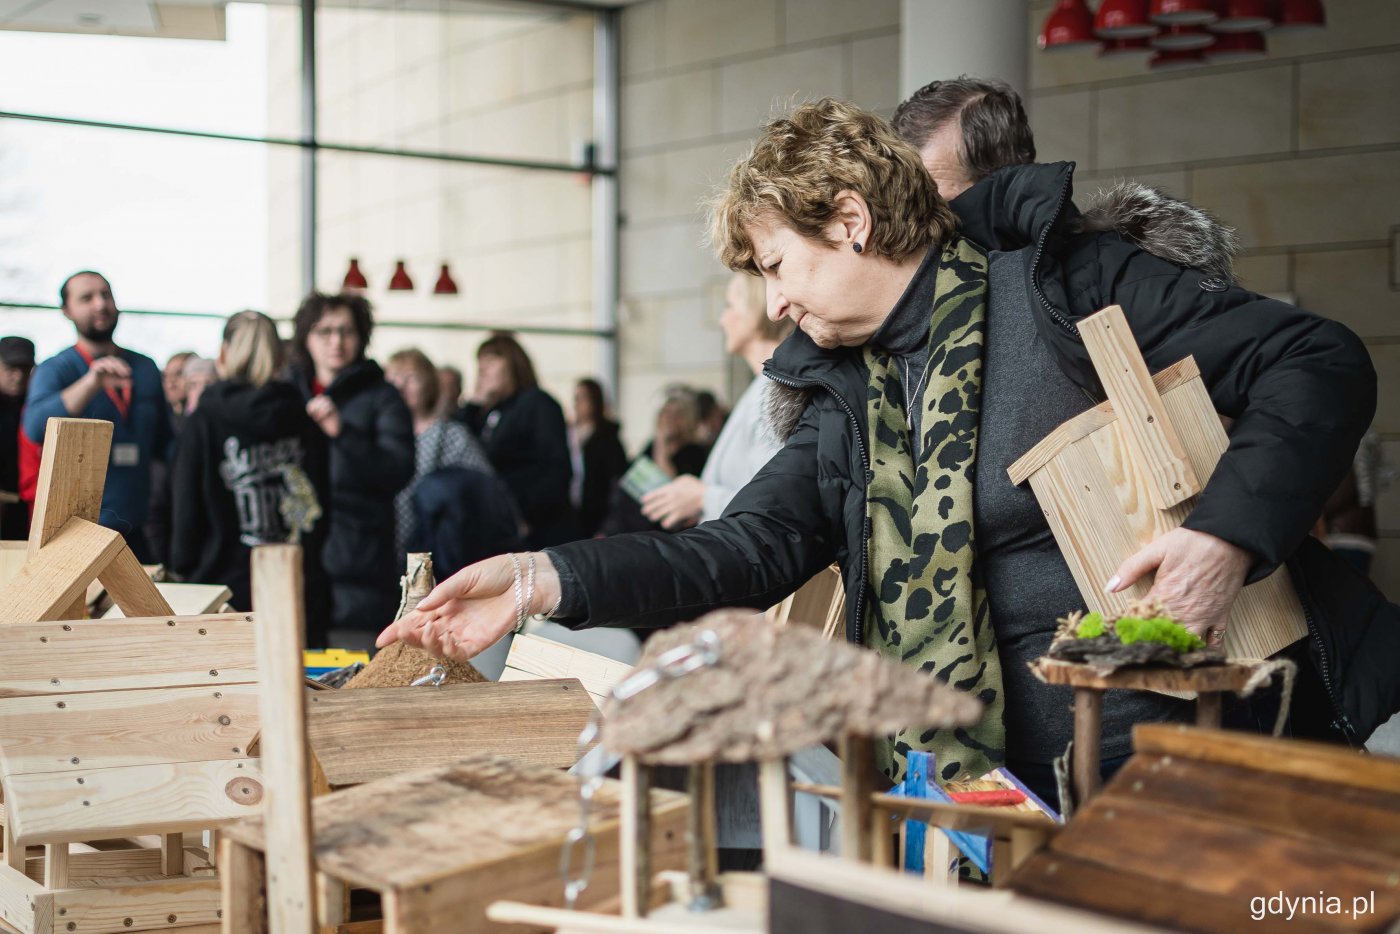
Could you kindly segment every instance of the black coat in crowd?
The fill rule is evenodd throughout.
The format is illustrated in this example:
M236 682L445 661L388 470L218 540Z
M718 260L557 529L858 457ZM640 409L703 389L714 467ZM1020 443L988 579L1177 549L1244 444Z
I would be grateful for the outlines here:
M345 368L325 390L340 412L341 434L330 441L330 526L322 560L332 587L332 627L374 632L391 623L398 601L398 580L404 570L398 567L395 549L394 497L412 480L415 467L415 444L411 416L397 389L385 381L382 369L373 360L363 359ZM292 368L291 376L304 402L312 398L311 374L300 366Z
M252 610L249 560L252 546L293 541L288 517L311 507L322 514L298 539L303 549L308 646L325 645L325 628L329 618L329 587L322 566L322 550L329 524L329 457L327 439L306 414L301 394L289 383L275 381L258 388L240 379L216 382L204 391L197 407L183 422L170 475L171 508L169 567L180 579L227 585L232 591L231 604L238 610Z
M471 403L463 407L459 416L477 434L497 472L511 490L520 513L529 529L527 539L531 547L537 548L575 539L579 536L569 496L572 471L565 418L561 407L555 399L538 387L523 390L487 409Z
M608 513L610 497L618 480L627 469L628 459L620 438L620 426L615 422L603 418L596 426L582 446L581 456L583 469L578 517L580 537L591 538L597 533Z
M1234 419L1230 445L1185 525L1232 542L1257 556L1252 581L1287 563L1307 613L1310 635L1298 649L1320 683L1321 728L1358 744L1400 707L1400 610L1307 533L1345 473L1375 409L1376 377L1362 341L1340 324L1238 287L1218 274L1168 262L1112 229L1116 218L1100 214L1089 227L1071 202L1072 164L1007 167L975 185L952 203L965 235L988 250L1027 250L1026 278L1037 329L1063 371L1095 400L1104 396L1074 323L1108 305L1122 304L1150 370L1158 371L1192 354L1218 411ZM777 385L775 421L787 444L729 506L723 519L674 535L643 534L555 548L583 595L568 610L584 609L583 626L626 620L630 626L657 626L694 617L719 605L769 607L834 560L843 566L847 593L847 637L859 644L870 590L865 552L868 462L866 404L868 376L858 347L823 351L799 330L780 347L764 370ZM1186 231L1187 240L1210 231Z

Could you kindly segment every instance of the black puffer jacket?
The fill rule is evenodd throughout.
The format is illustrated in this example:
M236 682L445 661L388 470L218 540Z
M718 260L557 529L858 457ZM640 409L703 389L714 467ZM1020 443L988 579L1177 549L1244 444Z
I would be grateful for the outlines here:
M415 445L411 416L398 391L385 381L381 367L370 359L355 362L340 372L325 392L339 409L342 430L330 444L330 523L323 561L332 585L334 626L365 630L381 628L391 622L398 595L398 574L394 543L394 498L412 479L415 463ZM290 375L306 401L313 396L309 372L295 366Z
M1109 304L1123 305L1151 371L1157 371L1193 354L1218 411L1235 419L1229 447L1185 525L1233 542L1259 557L1252 580L1288 561L1310 617L1309 651L1326 683L1338 727L1359 742L1400 706L1400 611L1306 534L1339 482L1375 409L1376 378L1364 345L1342 325L1239 288L1218 273L1176 266L1118 234L1094 229L1113 226L1098 216L1089 228L1071 201L1072 164L1004 168L952 202L968 237L991 251L1030 247L1026 270L1037 328L1064 372L1096 400L1103 395L1073 323ZM792 429L785 446L731 504L722 519L676 535L642 534L556 549L586 597L587 626L623 620L630 626L656 626L691 618L717 605L768 607L834 559L845 569L848 639L863 642L864 606L870 595L866 565L865 490L869 478L865 399L867 376L859 349L820 350L800 330L780 346L764 372L789 393L773 393L775 427Z

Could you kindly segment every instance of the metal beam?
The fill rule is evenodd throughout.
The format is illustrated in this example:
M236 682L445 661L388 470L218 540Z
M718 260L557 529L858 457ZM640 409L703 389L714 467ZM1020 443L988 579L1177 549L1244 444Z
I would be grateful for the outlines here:
M318 159L316 150L318 133L317 107L316 44L316 12L317 0L301 0L301 125L303 146L301 152L302 198L301 202L302 294L309 294L317 288L318 192Z

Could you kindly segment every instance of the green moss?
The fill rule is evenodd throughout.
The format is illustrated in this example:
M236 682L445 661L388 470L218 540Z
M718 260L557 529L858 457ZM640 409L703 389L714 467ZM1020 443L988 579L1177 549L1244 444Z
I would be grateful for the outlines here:
M1095 638L1103 635L1105 631L1105 621L1102 613L1095 611L1088 614L1080 621L1076 634L1078 638Z
M1120 617L1115 624L1115 629L1121 642L1126 645L1138 642L1153 642L1165 645L1180 653L1196 650L1206 647L1204 641L1174 621L1166 617L1159 616L1148 619L1136 617Z

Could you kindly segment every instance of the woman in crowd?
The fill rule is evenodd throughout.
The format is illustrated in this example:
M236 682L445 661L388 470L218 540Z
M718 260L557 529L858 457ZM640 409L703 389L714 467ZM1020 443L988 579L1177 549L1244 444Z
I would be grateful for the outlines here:
M496 333L480 345L477 354L477 378L472 400L463 409L463 418L481 440L496 471L510 488L527 528L527 543L536 548L575 539L577 534L568 494L572 474L565 418L559 403L539 386L533 365L521 344L510 334Z
M171 474L172 508L169 568L180 580L225 585L233 592L229 602L238 610L252 610L249 568L251 547L262 544L294 542L303 546L308 646L325 646L330 594L322 566L322 549L328 526L329 453L326 438L306 413L301 396L292 385L277 378L282 369L281 344L274 322L262 313L247 311L232 316L226 324L217 361L217 381L203 388L198 405L185 414Z
M571 501L578 517L580 537L591 538L597 533L607 512L611 493L627 466L627 457L620 439L620 425L608 418L602 386L596 379L586 378L577 382L574 393L574 420L570 433L570 448L573 471L571 486Z
M386 378L400 393L412 416L415 441L415 470L410 483L395 498L395 547L400 560L410 550L433 550L422 535L417 535L417 513L413 497L424 477L448 468L461 468L493 477L494 471L480 444L464 425L439 414L438 397L441 385L436 367L421 350L411 348L396 352L387 359Z
M697 441L699 422L699 408L696 393L687 387L674 386L669 388L658 412L654 436L634 462L649 460L671 481L683 475L695 476L705 468L708 448ZM603 537L632 532L663 529L661 525L644 516L641 503L618 484L612 492L608 513L599 530Z
M994 173L958 197L956 218L914 153L877 115L827 99L773 122L734 171L715 208L714 233L726 265L764 276L771 318L792 318L799 331L781 345L764 372L785 391L775 408L785 446L733 500L722 519L671 536L645 534L567 545L517 559L537 572L529 613L545 612L568 625L662 626L719 605L770 606L834 559L846 575L847 637L946 679L982 699L985 717L973 728L901 736L882 749L879 766L895 777L910 746L936 752L940 781L1005 763L1051 794L1048 763L1063 750L1073 728L1064 695L1031 680L1024 663L1045 650L1059 616L1084 604L1031 492L1011 485L1004 468L1060 423L1103 395L1075 323L1109 304L1122 305L1151 371L1193 355L1217 410L1233 420L1229 447L1184 524L1127 559L1106 586L1116 591L1155 571L1152 592L1190 629L1219 645L1240 587L1287 562L1312 624L1299 653L1319 691L1292 709L1357 743L1400 706L1400 612L1307 533L1345 471L1375 408L1376 378L1362 342L1341 325L1154 256L1110 229L1085 230L1072 201L1070 164L1013 166ZM513 563L505 556L466 568L383 634L468 658L510 631L516 618ZM1176 700L1135 693L1105 706L1101 756L1110 771L1129 753L1132 722L1180 716Z
M295 358L289 374L305 402L305 410L330 442L330 528L324 552L324 565L332 586L332 626L341 645L352 646L394 614L398 598L397 583L400 573L394 548L394 497L413 477L415 456L412 418L399 393L385 381L380 365L364 356L374 326L370 303L358 294L327 295L314 292L303 301L295 317L293 343Z
M728 352L743 359L755 377L740 397L711 448L701 475L683 474L670 483L645 495L642 502L644 516L665 528L672 529L718 518L735 495L782 446L764 417L764 403L770 382L762 375L763 366L792 329L791 318L775 321L767 318L764 280L744 273L734 273L726 289L726 304L719 318Z

